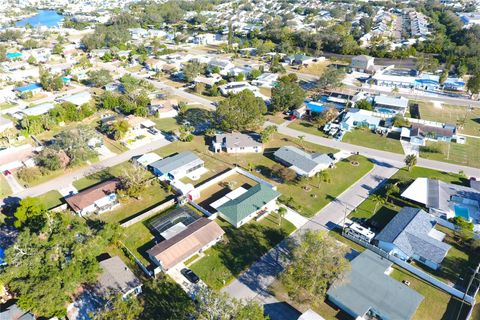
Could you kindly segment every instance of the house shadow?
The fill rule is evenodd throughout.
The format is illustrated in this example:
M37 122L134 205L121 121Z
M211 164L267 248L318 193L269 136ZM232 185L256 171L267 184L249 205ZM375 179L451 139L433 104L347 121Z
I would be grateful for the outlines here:
M301 314L299 311L286 302L276 302L264 304L264 315L269 317L270 320L288 320L297 319Z
M397 213L398 212L385 206L382 206L370 219L372 226L373 227L379 230L380 230L388 224L393 218Z

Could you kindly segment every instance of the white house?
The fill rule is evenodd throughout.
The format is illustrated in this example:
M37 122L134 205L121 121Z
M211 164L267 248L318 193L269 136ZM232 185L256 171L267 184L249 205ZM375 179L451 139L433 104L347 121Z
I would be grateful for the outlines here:
M278 78L278 74L272 73L264 73L261 75L256 79L252 80L252 84L256 86L261 87L272 88L276 83Z
M304 152L304 151L292 146L283 146L274 152L275 160L283 164L296 172L300 176L306 176L311 177L315 175L315 174L332 166L334 160L326 154L317 153L311 154Z
M112 179L86 189L74 195L65 198L65 200L71 209L80 216L88 215L93 213L100 214L111 210L119 204L116 193L119 186L119 179Z
M194 175L198 172L200 174L205 170L204 165L204 161L192 152L188 151L186 152L182 152L172 156L154 162L149 165L149 167L157 177L162 180L177 180L189 175L189 176Z
M263 151L263 147L262 143L258 141L258 135L255 137L249 134L244 134L236 132L232 133L217 134L212 141L212 146L215 152L221 152L224 150L228 153L259 153Z

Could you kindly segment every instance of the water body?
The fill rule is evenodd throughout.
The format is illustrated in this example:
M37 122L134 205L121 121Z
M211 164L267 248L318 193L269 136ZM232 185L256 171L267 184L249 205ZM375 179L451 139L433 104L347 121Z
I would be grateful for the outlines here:
M44 26L50 28L59 26L60 22L63 20L63 16L53 10L41 10L35 15L21 20L16 23L16 26L21 27L25 26L25 25L29 24L35 27Z

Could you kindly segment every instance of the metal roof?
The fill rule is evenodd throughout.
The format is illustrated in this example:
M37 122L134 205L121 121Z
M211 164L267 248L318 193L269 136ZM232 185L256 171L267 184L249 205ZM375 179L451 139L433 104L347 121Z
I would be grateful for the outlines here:
M281 194L264 183L259 183L248 190L248 191L218 207L217 210L225 216L228 221L234 225L236 225L242 220L251 214L261 209L268 203L278 197Z
M317 153L312 155L292 146L285 146L280 148L274 152L274 156L282 161L291 165L295 167L308 174L310 172L315 169L318 165L323 164L327 166L331 164L333 161L328 155L322 154Z
M188 151L186 152L182 152L172 156L154 162L150 164L150 167L154 168L158 170L163 174L166 174L175 170L177 170L184 166L190 165L195 162L204 162L199 157L192 152Z

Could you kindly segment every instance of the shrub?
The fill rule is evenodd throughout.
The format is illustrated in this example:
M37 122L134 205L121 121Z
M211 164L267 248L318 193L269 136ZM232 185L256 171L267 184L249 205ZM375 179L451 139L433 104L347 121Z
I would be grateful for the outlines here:
M428 153L432 153L437 154L442 153L439 147L437 146L421 146L420 149L421 152Z
M39 167L34 167L30 168L24 167L17 171L17 177L21 180L25 182L30 183L36 180L38 176L43 175L43 174Z

